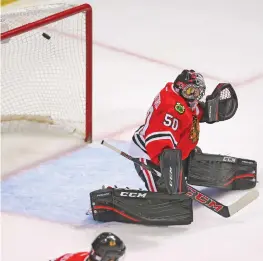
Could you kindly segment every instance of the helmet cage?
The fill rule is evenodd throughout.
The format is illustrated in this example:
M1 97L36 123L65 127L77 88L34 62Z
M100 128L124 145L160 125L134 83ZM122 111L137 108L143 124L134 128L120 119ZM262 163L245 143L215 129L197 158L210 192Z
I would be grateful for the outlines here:
M198 101L202 99L205 94L205 86L195 84L191 83L186 85L182 88L181 89L181 95L186 99L190 101L198 100L196 101Z

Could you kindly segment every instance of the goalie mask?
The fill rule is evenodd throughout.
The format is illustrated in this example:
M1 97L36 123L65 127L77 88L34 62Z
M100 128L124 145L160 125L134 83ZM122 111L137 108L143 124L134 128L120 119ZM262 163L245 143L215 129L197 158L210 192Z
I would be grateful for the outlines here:
M197 73L193 70L183 70L181 74L179 75L178 76L174 82L174 89L186 100L190 103L197 102L203 98L205 94L206 88L206 87L203 76L199 73Z
M92 261L119 261L123 260L122 258L125 253L126 249L126 247L123 241L118 237L112 233L105 232L101 234L93 241L92 245L92 249L90 254L91 256L90 257Z

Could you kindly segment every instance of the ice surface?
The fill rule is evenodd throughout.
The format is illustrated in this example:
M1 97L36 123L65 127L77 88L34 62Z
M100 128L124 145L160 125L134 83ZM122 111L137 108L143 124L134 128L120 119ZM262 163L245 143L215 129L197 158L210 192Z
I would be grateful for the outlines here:
M200 146L204 152L227 154L257 160L259 181L258 188L261 195L263 191L261 181L263 174L261 149L263 146L262 133L263 126L261 113L263 74L262 66L263 54L263 19L262 14L263 4L260 0L242 1L193 1L165 0L125 1L115 0L109 1L95 0L89 2L93 5L94 17L94 128L96 142L56 159L52 159L33 168L9 177L1 183L2 209L2 261L24 260L31 261L44 261L66 252L88 250L92 239L100 232L107 230L117 233L126 242L128 249L125 261L156 260L235 260L244 261L250 259L259 260L263 259L263 201L261 197L231 218L225 219L196 203L194 205L194 223L185 227L146 227L113 223L105 224L95 222L85 215L89 207L89 192L98 188L103 184L115 184L121 186L144 187L134 170L132 163L99 144L99 140L104 138L121 149L127 150L128 142L135 127L141 123L152 99L165 82L173 80L183 67L199 70L205 75L209 93L221 79L230 80L236 88L239 99L239 109L234 118L224 123L201 126ZM207 194L229 205L246 192L240 191L223 192L219 190L203 188ZM50 151L43 148L41 143L37 152L48 158ZM19 152L20 157L30 158L28 152L32 153L32 146L28 146L28 150ZM11 159L19 156L13 156L6 159L11 169L17 161ZM14 143L9 146L17 147Z

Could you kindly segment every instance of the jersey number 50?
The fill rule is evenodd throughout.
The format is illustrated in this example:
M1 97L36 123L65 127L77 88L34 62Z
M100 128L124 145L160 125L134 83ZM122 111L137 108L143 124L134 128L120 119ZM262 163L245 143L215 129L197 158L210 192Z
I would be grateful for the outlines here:
M178 125L178 120L171 115L167 113L165 116L163 123L165 126L170 127L175 131L176 129L177 131Z
M177 130L178 126L178 120L171 115L167 113L164 118L163 124L168 127L171 127L174 131ZM151 106L147 113L147 115L144 127L143 128L141 131L141 135L145 135L145 133L148 127L149 127L149 123L154 110L153 106Z

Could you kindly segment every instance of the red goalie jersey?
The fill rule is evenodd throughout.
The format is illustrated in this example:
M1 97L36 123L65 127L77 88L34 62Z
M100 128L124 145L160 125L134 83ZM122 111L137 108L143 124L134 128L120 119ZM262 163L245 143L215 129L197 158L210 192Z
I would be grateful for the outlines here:
M70 254L66 254L53 260L50 261L89 261L90 254L88 253L90 252L77 252L79 253Z
M199 139L199 122L203 115L203 109L197 104L193 109L188 105L187 101L176 92L173 87L173 83L169 81L166 85L155 98L147 114L145 124L136 131L133 137L133 142L143 150L150 158L152 162L159 165L159 161L158 157L164 148L179 148L182 152L182 160L188 157L190 152L196 147Z

